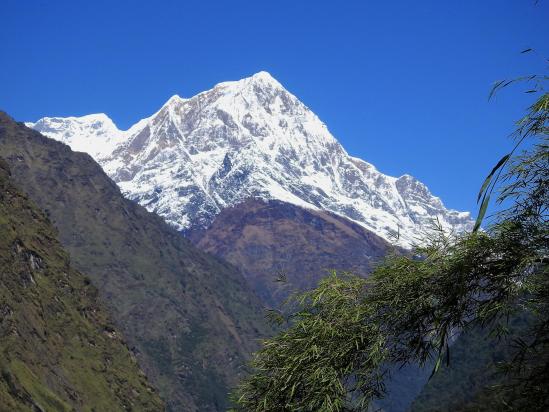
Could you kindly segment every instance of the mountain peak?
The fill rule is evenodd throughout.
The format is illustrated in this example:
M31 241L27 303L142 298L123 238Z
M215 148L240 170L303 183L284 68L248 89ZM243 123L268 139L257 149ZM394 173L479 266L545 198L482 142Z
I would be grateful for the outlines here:
M97 121L102 122L106 122L114 124L112 120L107 114L103 113L94 113L96 114L91 114L78 117L69 117L69 119L72 119L79 120L83 122L92 122Z
M269 72L265 71L259 71L248 78L244 79L254 84L265 86L270 86L274 88L279 88L284 89L281 83L272 76Z
M233 81L228 81L222 82L216 85L213 89L220 88L218 87L224 88L228 87L231 88L235 87L239 89L244 89L250 86L269 87L269 86L274 89L281 89L285 90L281 83L274 78L269 72L265 71L260 71L250 76L246 77L239 80Z
M42 132L57 132L64 131L68 129L79 129L86 128L96 132L96 134L111 133L115 133L119 132L118 128L110 117L104 113L97 113L81 116L57 117L44 117L35 122L26 122L25 124L29 127L34 128Z
M133 126L123 135L125 143L118 146L105 157L92 154L127 196L161 215L169 223L181 230L208 226L222 209L236 205L250 198L275 199L299 206L329 211L348 218L386 239L391 239L391 234L400 229L402 245L409 245L427 222L438 217L446 227L457 227L458 231L470 227L470 220L455 211L446 209L440 200L431 194L425 185L408 175L397 178L384 175L367 163L350 156L316 115L265 70L238 81L220 83L213 88L188 99L172 96L159 112ZM51 137L61 140L59 135L52 133ZM70 130L79 134L88 131Z
M55 117L45 117L40 119L39 121L48 121L52 123L72 122L85 123L101 122L115 124L110 117L104 113L94 113L90 114L81 116Z
M279 84L279 83L269 72L265 71L259 71L251 76L250 78L256 80L256 81L271 82L275 82Z
M87 152L94 157L101 156L111 152L114 147L121 139L123 132L120 131L110 117L103 113L96 113L77 117L73 116L64 118L62 117L45 117L40 119L34 123L26 123L26 125L46 135L69 145L73 150Z
M188 99L185 99L176 94L175 94L169 98L163 106L163 107L175 105L185 102Z

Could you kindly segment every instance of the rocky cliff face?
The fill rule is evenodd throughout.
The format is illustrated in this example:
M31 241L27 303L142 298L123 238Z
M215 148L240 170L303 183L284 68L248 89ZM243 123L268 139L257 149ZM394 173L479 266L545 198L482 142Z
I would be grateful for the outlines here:
M0 155L9 163L14 180L47 214L59 231L59 240L70 254L72 265L87 274L99 290L99 295L110 311L143 368L166 402L169 409L191 411L226 411L227 393L243 373L242 365L257 344L257 339L266 332L261 305L240 273L231 265L197 249L177 231L170 227L159 217L123 197L116 185L88 155L74 152L66 145L47 138L0 113Z
M220 83L212 89L187 99L174 96L155 114L138 122L127 131L114 130L112 122L104 115L79 118L45 118L29 125L51 137L65 142L76 150L86 151L96 158L126 196L158 214L177 229L184 231L207 227L222 210L251 198L281 201L304 207L331 212L350 219L383 238L393 241L396 234L400 245L409 246L437 219L443 227L460 231L471 227L470 214L446 209L439 198L432 195L425 185L408 175L397 178L382 174L373 165L349 155L315 114L266 72L261 72L240 81Z
M57 240L57 234L46 215L14 185L7 165L0 157L0 411L75 411L92 410L126 411L130 410L151 411L163 410L162 402L147 381L125 343L120 331L115 327L99 301L95 287L91 285L89 279L74 269L67 254Z

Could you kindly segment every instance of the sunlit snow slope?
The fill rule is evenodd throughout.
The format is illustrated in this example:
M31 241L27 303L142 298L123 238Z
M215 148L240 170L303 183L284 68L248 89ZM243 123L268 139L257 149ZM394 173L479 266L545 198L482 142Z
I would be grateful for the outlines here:
M120 131L106 115L100 114L74 118L44 118L28 125L48 136L67 143L75 150L87 152L97 160L127 196L162 216L171 224L181 230L208 226L222 209L237 204L250 197L280 200L304 207L327 210L355 221L390 241L398 232L400 245L409 246L437 219L446 228L460 231L472 227L469 213L446 209L439 198L432 195L424 184L407 174L397 178L382 174L373 165L349 155L315 114L266 72L260 72L250 77L237 81L220 83L212 89L187 99L174 96L155 114L138 122L127 131Z

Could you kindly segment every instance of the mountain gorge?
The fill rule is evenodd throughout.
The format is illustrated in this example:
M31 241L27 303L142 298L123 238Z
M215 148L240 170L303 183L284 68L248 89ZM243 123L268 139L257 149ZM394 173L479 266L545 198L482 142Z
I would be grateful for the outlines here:
M242 367L249 355L257 346L257 339L269 332L263 321L261 305L238 270L229 264L199 250L160 218L131 201L124 198L117 187L87 154L73 152L68 146L45 137L0 112L0 156L9 164L14 182L42 209L59 232L59 240L70 255L72 265L87 275L99 291L99 299L111 313L114 323L121 331L142 368L167 404L168 410L203 411L221 411L227 408L227 394L244 372Z
M93 156L127 196L159 215L180 231L208 228L222 209L240 204L250 198L281 201L309 209L327 211L349 219L387 240L408 247L423 236L424 228L438 220L443 227L459 231L471 227L470 214L446 209L439 198L432 195L424 184L407 174L397 178L382 174L373 165L349 155L314 113L266 72L261 72L238 81L220 83L213 88L188 99L174 96L155 114L138 122L126 131L119 131L105 114L73 118L44 118L28 125L50 137L67 143L75 150L85 151Z

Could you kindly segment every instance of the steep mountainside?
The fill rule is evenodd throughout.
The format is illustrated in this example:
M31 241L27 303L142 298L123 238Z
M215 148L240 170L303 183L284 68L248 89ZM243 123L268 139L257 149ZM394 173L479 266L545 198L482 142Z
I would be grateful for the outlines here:
M399 253L384 240L358 224L340 216L327 212L302 208L291 204L274 200L266 201L250 199L240 204L222 210L209 228L189 232L189 237L198 247L222 257L243 269L246 277L266 305L277 308L290 293L314 287L330 270L347 271L364 276L369 274L373 266L391 250ZM389 393L384 399L376 402L376 407L388 412L401 412L407 410L427 380L430 370L421 370L413 365L402 368L398 367L392 370L392 379L385 383ZM282 276L286 281L280 282Z
M0 412L29 411L159 411L163 409L161 400L149 385L118 331L114 328L105 311L98 303L96 289L85 276L73 269L68 256L56 239L57 234L46 216L28 198L12 185L7 164L0 158Z
M264 332L263 314L258 300L250 290L241 274L231 265L200 251L157 216L123 197L117 187L87 154L72 152L68 146L47 138L0 113L0 154L10 165L14 179L37 204L46 211L59 232L60 241L69 253L75 267L89 275L135 353L142 366L172 410L198 411L225 410L228 388L234 385L242 372L241 366L256 344L256 338Z
M334 214L322 211L305 209L291 204L278 201L264 201L257 199L249 199L241 204L223 210L208 229L189 232L189 238L200 248L220 256L244 270L245 275L260 297L268 304L277 306L292 291L311 288L331 270L348 271L361 275L368 275L372 265L387 253L390 245L385 241L360 225ZM286 282L275 281L282 275L286 278Z
M175 95L155 114L138 122L127 131L113 130L113 122L105 115L95 115L79 118L45 118L29 125L51 137L66 142L76 150L86 151L94 156L127 196L160 215L181 231L207 227L221 210L240 203L251 197L278 200L300 206L329 211L348 218L389 241L398 232L400 245L409 246L435 218L444 226L461 231L471 225L469 214L446 209L439 198L433 196L425 185L408 175L397 178L382 174L372 165L349 155L315 114L265 71L240 81L220 83L210 90L186 100Z

